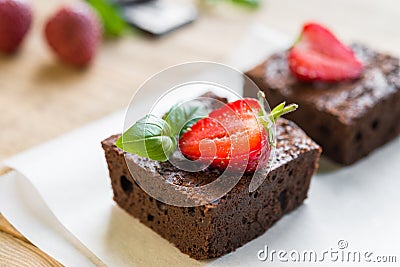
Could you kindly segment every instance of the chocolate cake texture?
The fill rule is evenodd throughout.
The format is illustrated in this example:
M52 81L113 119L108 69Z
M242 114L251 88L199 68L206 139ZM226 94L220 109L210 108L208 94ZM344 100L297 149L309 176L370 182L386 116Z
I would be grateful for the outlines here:
M197 187L208 183L216 179L220 175L219 171L208 169L198 172L188 172L178 169L168 162L159 162L124 152L115 145L118 135L112 136L102 142L108 165L115 201L120 207L172 243L183 252L196 259L207 259L221 256L234 250L261 235L285 214L302 204L307 195L311 178L317 168L321 150L319 146L312 140L294 123L284 119L279 119L277 123L277 134L276 157L271 163L271 169L258 189L253 192L249 192L249 186L252 176L244 175L234 187L225 195L216 201L209 204L192 207L182 207L166 204L146 193L135 180L134 176L151 176L155 172L170 183L190 187ZM127 163L131 166L129 170Z
M296 123L314 140L323 147L324 155L339 163L347 165L351 164L366 156L375 149L383 145L399 135L400 131L400 68L399 59L393 56L375 51L361 44L355 44L351 46L356 55L364 63L364 71L358 79L347 81L326 83L322 82L302 82L296 79L289 69L287 59L287 51L283 51L273 54L265 61L246 73L265 93L271 106L276 105L283 101L298 103L300 108L286 117ZM253 95L251 91L245 89L245 95Z

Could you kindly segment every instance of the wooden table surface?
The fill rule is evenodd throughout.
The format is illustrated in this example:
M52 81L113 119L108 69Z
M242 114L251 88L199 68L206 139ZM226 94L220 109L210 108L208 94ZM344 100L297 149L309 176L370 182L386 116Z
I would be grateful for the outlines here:
M43 25L45 20L63 1L32 0L34 11L34 24L20 52L14 56L0 56L0 160L104 116L127 105L133 93L146 78L168 66L188 61L201 60L222 61L230 55L248 28L255 22L260 23L295 37L303 22L311 20L319 21L328 25L346 41L361 41L380 49L400 55L400 2L396 0L334 0L286 0L264 1L262 8L254 12L223 5L203 13L197 22L172 34L159 39L152 39L137 33L120 39L104 41L93 65L83 70L75 70L58 62L49 51L43 38ZM0 216L0 266L23 266L24 261L29 266L57 266L57 263L31 244Z

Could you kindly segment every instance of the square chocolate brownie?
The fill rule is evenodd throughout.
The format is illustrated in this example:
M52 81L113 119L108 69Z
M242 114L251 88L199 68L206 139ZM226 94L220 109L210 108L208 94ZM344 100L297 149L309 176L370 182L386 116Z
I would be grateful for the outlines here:
M310 180L317 168L321 150L319 146L312 140L294 123L284 119L279 119L277 123L277 138L276 157L271 164L271 170L267 175L264 181L256 191L249 193L249 186L252 176L247 174L241 178L234 188L221 198L209 204L195 207L179 207L166 204L147 194L135 181L132 176L138 175L150 177L154 171L171 183L183 186L194 187L207 184L215 179L219 175L218 171L208 169L198 172L188 172L178 169L168 162L159 162L124 152L115 145L118 135L112 136L102 142L108 165L115 202L123 209L172 243L183 252L196 259L205 259L217 257L232 251L262 234L284 215L299 206L307 196ZM128 168L128 160L132 173Z
M378 147L386 143L400 134L400 70L398 58L382 53L376 52L360 44L355 44L351 46L357 56L364 64L364 70L361 76L356 80L331 83L316 82L310 83L298 81L289 70L287 59L287 50L272 55L264 62L246 73L266 94L271 106L275 105L285 100L299 104L299 109L286 117L297 123L312 138L322 146L324 154L336 162L344 164L351 164L364 157ZM245 90L245 95L251 96L253 93Z

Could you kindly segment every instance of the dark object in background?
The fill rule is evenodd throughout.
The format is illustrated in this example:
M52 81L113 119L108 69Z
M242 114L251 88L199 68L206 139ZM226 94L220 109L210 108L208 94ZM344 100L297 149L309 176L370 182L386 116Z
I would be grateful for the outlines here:
M360 77L356 80L333 83L309 83L299 82L290 72L287 61L287 52L283 51L272 55L264 62L246 73L266 94L270 105L274 106L285 100L299 104L299 109L294 113L286 115L288 119L292 120L305 130L307 134L322 146L324 155L341 164L349 165L364 157L377 148L388 142L400 134L400 66L398 58L382 53L376 52L371 49L356 43L352 48L359 59L363 61L365 68ZM245 89L245 95L250 96L256 94Z
M122 0L117 2L121 7L123 16L129 24L153 35L159 36L170 32L194 21L197 17L197 9L192 5L188 3L184 3L166 0Z

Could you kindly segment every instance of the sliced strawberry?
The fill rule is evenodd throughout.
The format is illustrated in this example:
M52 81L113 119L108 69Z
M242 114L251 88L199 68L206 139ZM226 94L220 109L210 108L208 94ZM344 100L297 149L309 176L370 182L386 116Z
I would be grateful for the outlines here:
M299 39L290 50L288 56L288 61L290 69L298 79L305 81L323 81L330 82L358 78L363 69L363 65L355 56L353 51L338 40L327 28L315 23L308 23L303 26L303 29Z
M211 166L219 169L224 170L229 166L229 170L236 171L242 171L248 173L254 172L258 166L262 166L266 164L269 158L271 148L268 135L268 128L262 120L259 115L261 108L259 102L255 99L246 98L228 104L210 113L207 117L200 120L193 125L179 140L179 147L183 155L192 160L198 160L204 162L211 162ZM289 106L279 105L279 111L271 112L270 119L274 122L280 115L294 110L296 106Z

